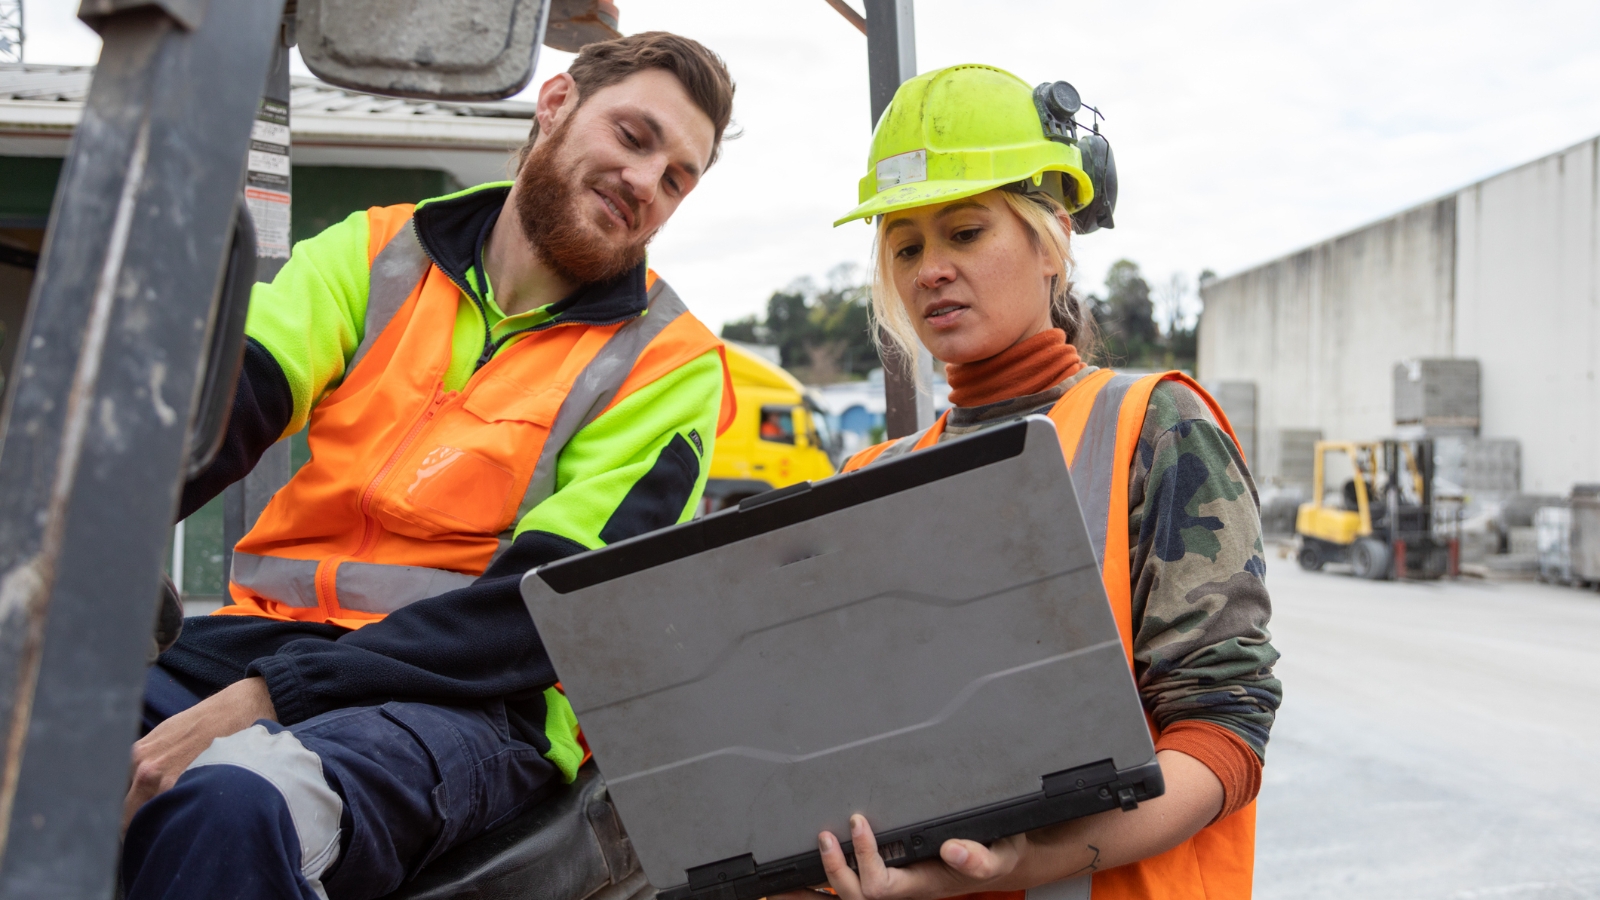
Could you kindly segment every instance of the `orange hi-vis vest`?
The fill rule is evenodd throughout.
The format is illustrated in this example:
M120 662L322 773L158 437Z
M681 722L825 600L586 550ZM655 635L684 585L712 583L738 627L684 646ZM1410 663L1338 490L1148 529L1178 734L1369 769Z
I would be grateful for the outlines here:
M1098 551L1104 584L1131 667L1134 635L1128 514L1129 476L1152 392L1162 380L1179 381L1194 390L1208 405L1219 426L1238 444L1238 440L1218 403L1195 382L1177 371L1138 377L1100 369L1072 387L1050 410L1091 538ZM1251 896L1255 826L1255 802L1214 823L1171 850L1137 862L1026 891L968 894L964 900L1163 900L1234 900ZM845 465L845 472L936 444L945 427L948 412L926 431L862 450ZM1151 736L1159 738L1159 729L1150 721Z
M722 344L653 272L648 274L648 313L608 325L560 323L522 333L471 376L460 392L443 390L461 289L428 258L417 237L409 204L368 210L370 285L364 333L340 386L312 409L308 435L311 458L274 497L234 552L229 589L235 603L217 612L361 628L410 603L471 584L512 537L517 521L555 490L557 457L573 435L630 394ZM724 388L719 431L733 421L733 392L724 359Z

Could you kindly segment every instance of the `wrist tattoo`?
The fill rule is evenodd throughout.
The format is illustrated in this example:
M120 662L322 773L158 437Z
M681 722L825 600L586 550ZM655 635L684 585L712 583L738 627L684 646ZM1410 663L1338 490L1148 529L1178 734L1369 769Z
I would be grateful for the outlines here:
M1085 845L1089 850L1093 851L1093 857L1089 863L1083 867L1071 873L1068 877L1076 877L1088 873L1092 873L1098 870L1098 864L1100 856L1100 852L1099 848L1093 845Z

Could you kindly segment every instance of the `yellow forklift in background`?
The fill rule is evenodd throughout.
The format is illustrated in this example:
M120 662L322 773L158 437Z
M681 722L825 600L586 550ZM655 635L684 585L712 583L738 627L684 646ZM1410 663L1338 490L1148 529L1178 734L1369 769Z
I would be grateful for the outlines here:
M1436 579L1455 570L1455 546L1435 536L1433 506L1434 445L1431 439L1405 441L1391 439L1374 442L1318 441L1315 446L1312 500L1298 507L1295 529L1300 543L1296 561L1307 571L1320 571L1327 562L1348 563L1357 577L1375 580L1406 578Z
M821 480L836 473L832 456L836 448L822 411L806 397L804 386L788 371L732 341L725 346L738 409L734 423L717 439L702 505L702 513L736 505L741 499L800 482Z

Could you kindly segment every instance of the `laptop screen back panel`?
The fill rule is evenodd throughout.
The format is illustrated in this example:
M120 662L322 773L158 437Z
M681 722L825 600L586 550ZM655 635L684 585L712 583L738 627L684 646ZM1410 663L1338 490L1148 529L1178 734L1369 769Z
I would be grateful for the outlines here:
M882 831L1040 792L1041 776L1108 758L1121 770L1150 763L1155 754L1053 426L1038 418L1012 427L1026 434L1022 453L626 575L558 593L560 563L527 576L523 593L651 883L662 887L684 883L688 869L748 853L759 864L814 851L822 828L847 838L849 813L861 811ZM917 456L957 452L986 432L824 483L819 488L862 482L858 494L880 493L868 480L889 478ZM596 553L626 554L622 544ZM753 516L760 508L718 516Z

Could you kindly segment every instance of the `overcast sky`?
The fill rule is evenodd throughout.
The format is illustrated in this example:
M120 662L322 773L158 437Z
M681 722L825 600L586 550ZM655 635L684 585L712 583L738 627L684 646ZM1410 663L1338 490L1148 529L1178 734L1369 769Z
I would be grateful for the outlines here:
M1076 0L916 0L916 40L919 71L969 61L1001 66L1034 83L1065 78L1105 114L1121 180L1117 227L1075 240L1080 282L1094 291L1113 260L1132 258L1156 285L1179 273L1192 284L1202 269L1233 273L1600 134L1600 2L1551 0L1516 3L1350 0L1337 3L1235 2L1084 2ZM617 0L624 32L666 28L699 39L725 57L739 85L734 118L744 131L656 240L650 261L711 325L763 309L767 295L802 275L822 279L838 262L867 262L871 229L858 223L832 230L830 222L853 205L870 138L865 39L821 0ZM77 0L27 0L30 62L93 63L97 38L74 18ZM565 68L572 56L545 49L534 84Z

